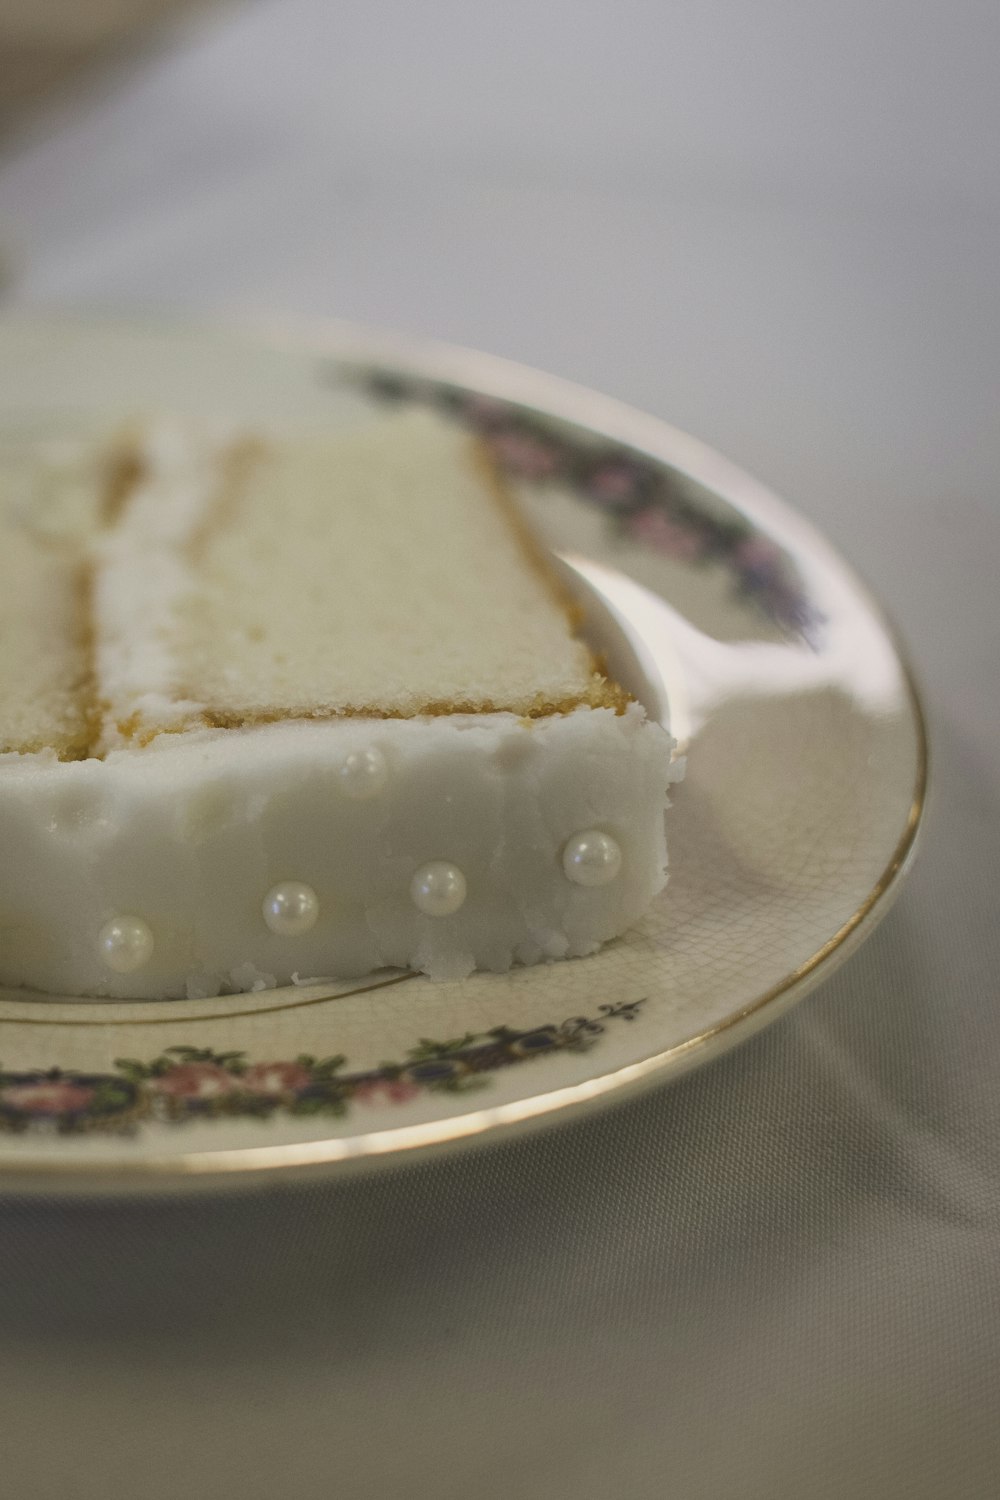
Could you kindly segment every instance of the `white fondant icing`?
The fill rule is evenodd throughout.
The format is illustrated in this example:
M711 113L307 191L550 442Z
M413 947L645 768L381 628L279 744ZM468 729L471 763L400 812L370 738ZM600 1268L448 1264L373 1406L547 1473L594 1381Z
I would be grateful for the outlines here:
M52 754L0 756L0 982L58 993L146 998L213 994L249 987L262 975L283 986L296 974L355 979L383 966L418 968L436 978L589 952L636 921L665 881L664 823L671 739L634 704L623 714L595 708L528 722L508 713L387 720L295 721L249 729L164 735L145 747L113 751L105 758L59 763ZM262 896L293 871L307 872L322 908L321 919L290 942L262 921ZM464 873L470 897L447 921L430 921L415 907L410 888L414 873L441 851ZM565 878L562 851L581 830L596 826L615 839L623 854L620 874L607 885L588 888ZM139 913L157 937L142 967L126 972L112 968L96 940L110 913ZM343 794L340 768L347 758L376 747L392 771L379 796L361 802Z
M410 891L415 906L424 914L434 917L443 917L453 915L463 906L467 893L467 883L461 870L454 864L444 861L432 861L419 868L411 880Z
M621 848L614 838L601 830L588 830L577 834L567 842L563 852L563 869L568 879L578 885L591 888L607 885L618 877L622 862Z
M142 440L143 476L130 496L127 515L119 525L100 534L94 543L93 598L97 679L108 703L128 703L144 722L171 729L197 716L203 705L178 698L170 623L178 603L190 591L190 571L185 552L203 525L222 478L222 433L208 428L201 432L168 421L151 424ZM116 731L106 730L104 750L119 740ZM136 631L137 619L155 627Z

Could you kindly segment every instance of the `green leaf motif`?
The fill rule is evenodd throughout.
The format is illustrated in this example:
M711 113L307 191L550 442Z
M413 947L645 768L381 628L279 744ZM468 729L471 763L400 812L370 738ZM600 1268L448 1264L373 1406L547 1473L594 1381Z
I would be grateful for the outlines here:
M114 1064L130 1081L140 1082L148 1078L152 1073L151 1067L136 1059L124 1058L116 1058Z
M0 1130L19 1133L35 1129L74 1133L82 1130L135 1131L143 1120L171 1126L237 1117L266 1121L275 1116L343 1118L349 1110L370 1105L404 1104L421 1093L457 1096L488 1087L491 1073L557 1051L577 1053L597 1044L609 1021L634 1021L644 1000L602 1003L600 1020L582 1015L524 1031L503 1025L442 1040L422 1037L399 1059L351 1074L343 1052L320 1057L304 1052L291 1059L264 1059L254 1064L254 1079L244 1079L251 1065L245 1051L175 1044L147 1062L130 1056L115 1059L115 1074L81 1073L59 1069L0 1072ZM545 1049L519 1044L544 1032L550 1041ZM274 1084L268 1083L268 1069L277 1070ZM232 1081L228 1088L219 1077L220 1070Z
M470 1032L461 1037L441 1042L426 1038L420 1038L417 1046L408 1050L407 1057L412 1062L420 1062L432 1060L443 1060L467 1049L477 1040L477 1034Z

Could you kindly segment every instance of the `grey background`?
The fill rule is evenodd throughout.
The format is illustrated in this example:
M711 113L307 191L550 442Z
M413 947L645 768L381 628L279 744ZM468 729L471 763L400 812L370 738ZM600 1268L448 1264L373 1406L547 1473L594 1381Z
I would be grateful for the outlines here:
M990 0L694 0L474 5L454 0L271 0L213 16L162 53L132 63L10 148L0 167L0 239L12 269L11 304L337 315L439 336L517 357L622 396L695 432L770 482L826 530L874 586L901 626L926 690L935 754L934 794L920 863L890 918L847 967L770 1031L695 1076L589 1121L370 1180L179 1204L6 1204L0 1214L0 1471L4 1493L22 1497L382 1495L567 1497L893 1497L968 1500L1000 1494L1000 1029L997 888L1000 870L996 567L1000 549L1000 7Z

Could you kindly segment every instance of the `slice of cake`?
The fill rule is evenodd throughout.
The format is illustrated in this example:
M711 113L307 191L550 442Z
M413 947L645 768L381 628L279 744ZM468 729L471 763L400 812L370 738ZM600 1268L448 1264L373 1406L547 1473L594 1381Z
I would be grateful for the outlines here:
M160 422L118 444L113 466L94 464L93 504L81 507L77 489L73 525L39 525L39 510L6 507L3 570L4 654L0 669L0 931L0 982L64 993L150 997L215 994L310 974L351 978L385 966L413 967L441 979L591 952L642 914L666 877L663 825L672 741L601 669L575 631L575 618L482 447L437 418L413 413L380 420L350 436L267 442Z

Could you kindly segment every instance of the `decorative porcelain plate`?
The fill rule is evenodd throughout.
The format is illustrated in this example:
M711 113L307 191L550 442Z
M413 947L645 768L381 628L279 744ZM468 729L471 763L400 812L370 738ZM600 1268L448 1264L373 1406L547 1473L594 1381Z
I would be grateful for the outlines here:
M487 439L586 608L589 632L616 672L683 743L688 765L668 816L671 880L645 920L592 957L445 984L390 970L353 984L314 982L214 1000L112 1003L0 990L0 1184L10 1190L245 1182L255 1174L375 1162L561 1115L672 1076L752 1034L832 970L884 914L912 855L924 797L927 753L920 709L883 617L851 572L814 529L760 486L695 440L611 400L480 354L402 344L337 327L314 336L247 336L163 327L11 319L0 327L0 477L39 436L57 445L94 421L162 407L245 419L272 430L358 424L387 403L428 403Z

